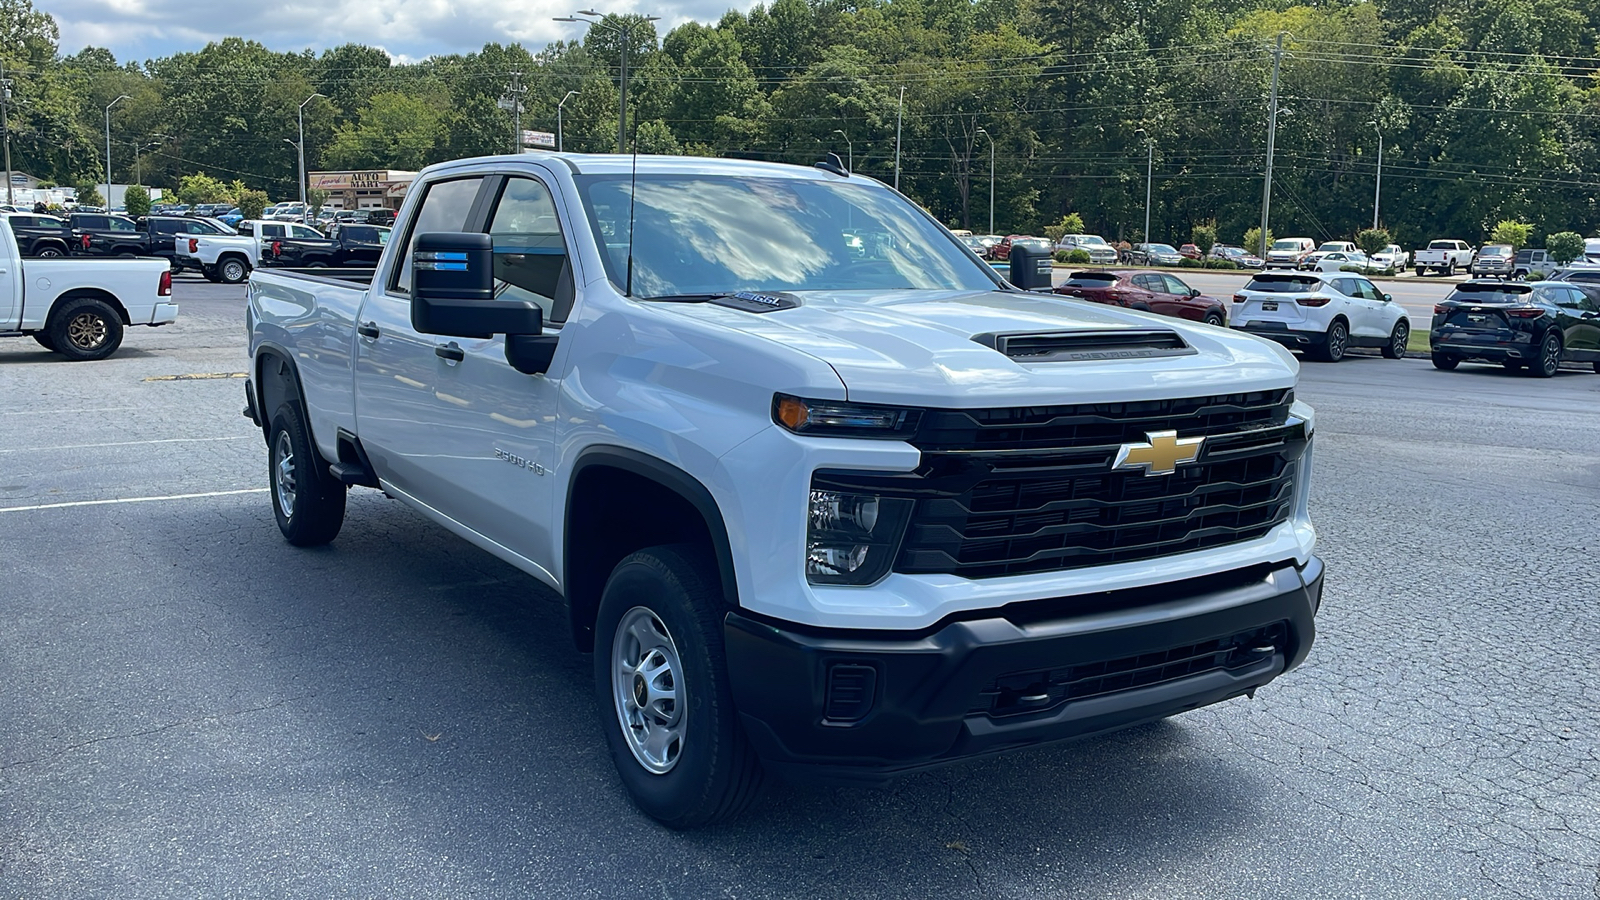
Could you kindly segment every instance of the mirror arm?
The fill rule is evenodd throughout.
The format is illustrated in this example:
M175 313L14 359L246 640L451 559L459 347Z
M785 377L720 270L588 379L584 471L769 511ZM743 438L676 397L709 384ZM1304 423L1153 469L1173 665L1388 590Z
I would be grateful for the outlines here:
M504 344L505 354L508 363L517 371L527 375L542 374L548 371L552 363L560 335L541 335L506 335Z

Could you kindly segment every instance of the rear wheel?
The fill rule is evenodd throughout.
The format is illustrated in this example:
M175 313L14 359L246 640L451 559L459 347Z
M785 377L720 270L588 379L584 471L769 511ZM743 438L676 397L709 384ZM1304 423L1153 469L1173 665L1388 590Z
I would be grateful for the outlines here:
M1456 265L1452 260L1446 265L1445 276L1454 276L1456 269Z
M762 769L744 734L733 705L724 652L722 622L726 610L714 570L691 546L652 547L627 556L613 571L604 590L597 616L594 656L596 693L613 762L634 803L645 813L671 828L691 828L729 819L746 809L759 796Z
M340 531L345 513L347 488L327 473L327 466L311 443L309 432L297 404L283 404L273 417L268 437L269 459L269 484L276 521L286 540L293 545L305 547L323 545L334 539Z
M1385 358L1394 359L1404 358L1409 340L1410 332L1409 325L1403 316L1396 324L1388 342L1382 349L1382 354Z
M1418 265L1415 269L1415 275L1419 277L1425 276L1426 268Z
M1554 376L1558 370L1562 355L1562 343L1559 333L1551 331L1543 339L1538 356L1529 363L1529 374L1541 378L1549 378Z
M1600 360L1598 360L1593 363L1593 369L1596 374L1600 374Z
M1445 371L1450 371L1456 369L1460 362L1459 358L1441 353L1432 353L1431 358L1433 366L1437 369Z
M64 256L64 251L60 248L54 245L47 245L38 248L34 255L39 258L43 258L47 259L54 258L59 258Z
M246 280L249 274L249 267L243 260L236 258L228 258L218 263L217 270L220 281L227 284L239 284Z
M1310 354L1313 358L1327 362L1339 362L1344 357L1348 344L1348 327L1343 320L1336 319L1329 327L1327 332L1319 345L1314 346Z
M54 350L74 361L91 361L106 358L119 348L123 338L124 327L119 314L103 301L95 298L80 297L66 302L53 312L46 334Z

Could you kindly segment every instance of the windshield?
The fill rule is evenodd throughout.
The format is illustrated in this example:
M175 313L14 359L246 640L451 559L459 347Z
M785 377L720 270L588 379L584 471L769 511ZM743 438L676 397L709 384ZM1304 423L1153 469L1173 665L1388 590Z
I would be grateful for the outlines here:
M1288 239L1274 241L1271 249L1281 251L1297 251L1301 249L1301 246L1297 240Z
M1080 238L1081 243L1093 246L1109 246L1103 238L1095 235L1087 235Z
M1162 244L1153 244L1148 247L1150 252L1175 255L1178 251L1170 245Z
M1510 255L1512 249L1507 246L1486 246L1480 251L1479 255L1484 256L1493 256L1497 257Z
M632 290L642 298L732 293L742 291L871 290L994 290L998 278L918 209L882 186L787 178L674 174L638 176L633 208ZM605 247L604 263L614 285L627 285L629 264L630 175L581 176L576 179L591 226Z
M1255 277L1245 286L1245 290L1273 293L1303 293L1321 288L1322 281L1316 277L1289 275L1267 275L1263 274Z
M1329 242L1323 244L1319 247L1319 251L1326 252L1346 252L1346 248L1341 242Z

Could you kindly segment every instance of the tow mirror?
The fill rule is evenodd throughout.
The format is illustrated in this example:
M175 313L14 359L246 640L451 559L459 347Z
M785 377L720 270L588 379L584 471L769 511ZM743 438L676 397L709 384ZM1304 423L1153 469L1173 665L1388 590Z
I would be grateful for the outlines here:
M557 335L543 335L543 308L528 300L497 299L494 295L492 238L486 233L426 233L418 236L414 245L411 314L412 325L419 333L482 339L505 334L505 355L509 365L526 375L547 372L556 350Z

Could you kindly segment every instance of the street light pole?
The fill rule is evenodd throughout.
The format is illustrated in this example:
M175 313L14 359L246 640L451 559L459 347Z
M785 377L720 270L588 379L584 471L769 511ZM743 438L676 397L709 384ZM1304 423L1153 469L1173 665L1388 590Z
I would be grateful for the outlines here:
M558 104L557 110L558 116L558 130L557 134L558 142L557 152L564 152L563 121L563 110L564 104L574 96L579 95L580 92L576 90L569 90L564 97Z
M991 145L990 162L990 168L991 172L989 198L989 226L987 234L995 234L994 214L995 198L995 143L992 135L983 128L979 128L976 133L985 135Z
M304 147L305 140L304 131L304 107L315 98L325 96L318 93L313 93L300 104L298 109L299 129L299 140L296 145L298 153L299 173L299 187L300 201L302 208L302 222L309 215L309 209L307 205L307 178Z
M1383 136L1381 130L1375 124L1375 128L1378 132L1378 142L1377 163L1373 223L1372 227L1375 231L1379 226L1379 214L1381 195L1381 182L1383 147Z
M853 143L845 132L839 129L835 129L832 133L840 134L847 142L847 172L853 172Z
M554 17L554 21L590 24L591 27L598 27L610 30L622 38L619 93L620 101L618 135L618 153L625 153L627 146L626 136L627 108L628 54L633 27L659 21L659 17L643 16L632 22L625 22L619 25L607 22L602 18L582 18L578 16L597 17L603 16L599 11L591 10L581 10L574 16Z
M902 86L899 91L899 104L897 116L894 175L894 190L899 191L901 164L901 144L905 87Z
M105 127L106 149L105 167L106 173L106 188L104 200L106 212L111 210L111 190L112 168L110 111L115 105L123 100L132 99L127 95L120 95L105 107Z
M1267 255L1267 242L1269 228L1272 173L1275 151L1275 142L1278 114L1278 92L1283 46L1284 32L1278 32L1273 56L1274 62L1271 83L1269 125L1258 253L1264 260Z
M1146 247L1146 257L1148 258L1151 241L1150 234L1150 226L1151 204L1153 181L1153 139L1146 132L1147 154L1147 192L1145 208L1144 228L1142 240Z
M12 98L10 81L4 77L4 65L0 62L0 144L3 144L6 185L6 201L8 205L14 204L14 189L12 179L12 171L9 126L9 107Z

